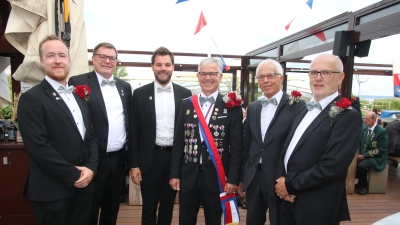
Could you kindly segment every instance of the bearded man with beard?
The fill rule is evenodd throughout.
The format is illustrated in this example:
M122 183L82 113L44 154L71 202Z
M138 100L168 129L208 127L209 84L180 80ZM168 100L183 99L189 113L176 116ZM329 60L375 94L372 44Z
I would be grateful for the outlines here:
M50 35L43 39L39 46L40 63L45 75L43 81L26 92L21 96L18 107L18 119L20 131L24 139L24 144L30 159L29 171L25 187L24 196L32 200L39 225L89 225L91 209L95 188L92 180L97 171L98 159L97 140L92 127L90 113L84 99L75 92L73 86L68 86L66 81L71 64L68 48L58 36Z
M141 185L141 191L143 203L142 214L142 225L170 225L172 220L172 216L176 192L169 186L169 172L175 127L182 100L192 95L191 91L170 81L174 70L174 56L166 47L159 47L153 54L151 60L151 67L154 73L155 81L151 83L138 88L134 91L131 103L131 134L130 175L133 182L138 185ZM158 219L156 214L158 209Z

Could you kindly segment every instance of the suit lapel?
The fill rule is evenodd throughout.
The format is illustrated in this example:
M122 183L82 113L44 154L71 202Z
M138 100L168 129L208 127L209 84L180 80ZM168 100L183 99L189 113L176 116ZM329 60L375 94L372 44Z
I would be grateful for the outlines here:
M100 87L99 82L97 78L96 74L94 71L88 75L88 81L89 85L91 88L91 93L90 97L94 96L94 98L93 100L97 101L104 116L107 120L107 114L104 101Z
M156 123L155 108L155 104L154 87L154 82L152 82L148 87L146 91L146 97L145 95L146 100L145 100L148 104L148 106L153 123L155 129L156 127Z
M262 106L260 101L257 101L255 108L255 115L253 119L252 118L253 123L252 121L253 126L252 127L256 126L256 130L251 132L255 132L255 137L256 135L257 140L260 144L260 146L262 145L262 141L261 124L261 114Z
M41 82L44 91L50 98L53 101L60 107L67 117L72 124L72 125L79 134L81 134L80 133L77 127L74 119L70 110L64 101L61 97L52 87L48 82L44 79L42 83Z
M114 77L114 79L116 80L116 84L115 82L121 101L123 106L124 111L125 112L123 113L128 112L127 105L127 101L125 99L127 98L128 94L129 93L125 93L126 91L123 86L122 81L119 79ZM129 116L125 114L125 118L127 116Z
M295 132L300 123L303 119L307 113L308 111L304 104L297 117L296 115L295 119L293 121L290 132L289 131L288 138L286 138L284 150L286 151L289 146L291 139L292 139Z
M294 153L298 147L302 144L309 135L312 132L319 126L322 121L326 119L329 115L330 106L331 106L333 102L338 101L341 97L339 96L336 98L326 106L316 118L315 118L304 132L303 134L296 145L293 151Z
M81 98L75 93L73 93L73 94L78 105L80 109L82 116L83 120L86 130L88 130L88 127L91 126L88 122L89 121L87 115L86 108ZM84 136L84 140L86 139L87 135L88 132L85 132Z
M174 127L176 123L178 118L179 110L181 104L182 98L181 93L178 89L178 86L174 83L172 83L174 95L175 110Z
M265 134L263 146L266 146L269 140L271 139L267 138L268 131L272 128L272 127L277 118L280 113L280 112L288 100L288 98L286 94L283 94L281 100L278 105L273 118L272 119L269 125ZM261 133L261 129L260 127L260 131Z

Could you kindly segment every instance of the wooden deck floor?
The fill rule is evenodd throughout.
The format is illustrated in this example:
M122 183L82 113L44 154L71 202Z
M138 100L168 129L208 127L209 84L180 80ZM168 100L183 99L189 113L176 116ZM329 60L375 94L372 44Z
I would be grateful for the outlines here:
M350 210L351 222L343 222L340 224L363 225L369 225L383 218L400 211L400 167L390 166L389 171L387 190L387 194L370 194L363 196L357 194L349 195L347 196ZM125 203L121 204L117 222L117 225L140 225L141 217L141 206L130 206ZM178 217L179 205L176 204L174 210L174 215L172 225L178 225ZM200 210L197 225L205 225L202 208ZM247 211L240 208L241 221L245 221ZM269 225L269 221L267 221L266 225ZM241 224L245 224L245 222L241 222Z

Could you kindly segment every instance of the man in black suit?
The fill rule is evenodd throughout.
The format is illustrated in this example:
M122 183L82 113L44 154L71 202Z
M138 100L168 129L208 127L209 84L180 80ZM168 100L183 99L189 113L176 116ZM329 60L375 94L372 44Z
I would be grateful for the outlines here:
M92 59L94 70L93 72L71 77L69 81L69 85L88 85L91 90L87 103L90 110L94 128L98 139L98 148L99 162L98 173L95 179L95 186L96 190L92 208L91 225L115 225L116 223L120 202L120 198L125 180L125 162L128 145L128 131L130 103L130 99L132 95L131 86L126 82L113 76L117 63L117 50L112 44L103 42L97 45L94 49ZM99 210L101 207L100 220L99 217Z
M136 89L134 92L132 100L132 138L131 167L130 174L132 181L136 184L141 186L141 192L143 201L142 216L142 225L170 225L172 220L172 215L176 193L169 185L169 170L171 158L171 153L176 122L182 99L192 96L190 90L171 82L172 74L174 70L174 56L166 47L159 47L153 54L151 60L152 69L154 73L155 81ZM158 219L156 214L158 209Z
M389 146L388 151L389 155L399 156L400 158L400 115L398 115L396 120L393 121L387 125L386 125L385 129L387 130L388 134L388 142Z
M39 45L40 62L45 74L45 79L39 84L32 88L22 95L19 102L18 113L19 128L24 139L25 146L30 158L30 166L24 194L33 202L34 209L40 225L85 225L89 223L94 190L92 179L97 170L98 159L97 154L97 140L93 131L89 110L85 102L77 94L73 93L74 87L66 87L66 81L70 66L70 61L68 49L64 43L57 37L53 35L45 38Z
M294 224L301 225L305 224L312 225L337 225L341 221L350 219L346 196L345 182L348 168L355 154L360 135L361 125L360 113L349 107L351 102L338 95L338 88L341 84L344 77L342 61L337 57L330 54L323 54L318 56L311 62L309 74L310 80L310 87L313 94L311 101L301 108L295 118L291 129L287 136L288 138L285 142L283 156L278 166L278 178L276 186L276 191L280 198L285 199L282 203L282 211L281 224L285 225ZM334 102L339 102L340 108L336 106Z
M275 225L280 224L280 213L281 201L277 196L275 192L276 168L280 158L286 136L290 129L294 117L300 107L304 105L305 102L293 101L280 89L284 78L282 66L278 62L268 59L260 63L256 69L256 73L260 88L264 95L264 98L250 104L248 108L248 112L247 125L245 129L246 137L245 135L244 148L243 182L239 187L243 186L246 196L247 209L246 224L259 225L264 225L266 221L266 212L269 207L269 217L271 225Z
M198 211L201 203L203 207L205 216L205 223L208 225L220 225L221 221L222 209L220 199L220 189L217 176L217 172L212 161L203 138L199 131L199 124L198 115L195 111L192 103L189 99L185 99L182 104L179 114L174 141L171 164L170 186L175 190L179 190L179 225L196 225ZM228 107L219 91L219 84L222 79L222 64L220 60L213 58L204 58L199 65L198 80L201 87L201 94L191 97L199 99L199 106L211 132L215 143L217 146L219 154L215 156L221 159L226 178L226 185L221 190L229 194L234 193L238 187L243 154L242 145L243 140L242 121L242 113L240 105L232 107Z

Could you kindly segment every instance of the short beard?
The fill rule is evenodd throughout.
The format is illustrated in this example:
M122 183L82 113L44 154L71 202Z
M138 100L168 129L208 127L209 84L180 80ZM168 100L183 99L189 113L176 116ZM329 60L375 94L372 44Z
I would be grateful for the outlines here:
M155 76L156 81L161 85L165 85L169 83L171 81L172 73L170 76L169 75L167 80L160 80L157 75L158 74L154 74Z

